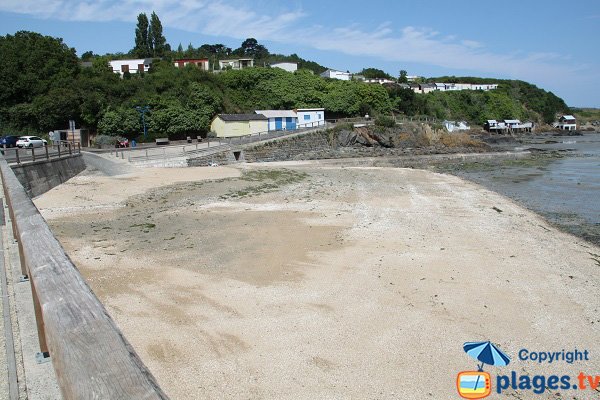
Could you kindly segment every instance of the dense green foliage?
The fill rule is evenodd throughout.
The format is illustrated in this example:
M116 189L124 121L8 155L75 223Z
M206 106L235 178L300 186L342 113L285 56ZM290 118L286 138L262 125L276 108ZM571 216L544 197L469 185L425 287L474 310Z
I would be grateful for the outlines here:
M79 61L74 50L63 43L61 39L56 39L31 32L17 32L14 36L8 35L0 38L0 109L0 129L12 125L18 133L29 127L37 131L45 131L59 123L59 115L67 121L78 113L79 93L73 86L79 76Z
M174 138L207 134L211 119L218 113L252 112L257 109L290 109L306 107L325 107L328 118L370 115L377 116L401 113L408 115L428 115L443 119L462 119L480 124L487 119L515 118L548 121L558 112L569 112L564 102L553 94L521 81L499 81L499 89L494 91L435 92L423 95L397 85L385 86L354 81L326 80L315 74L325 68L296 56L273 55L253 38L246 39L239 49L233 50L223 45L204 45L196 49L189 45L186 51L182 46L172 53L164 42L158 46L166 52L162 60L156 57L149 73L127 74L122 78L107 67L112 55L98 56L90 52L84 53L85 59L92 62L92 67L81 68L74 50L58 39L30 32L18 32L14 35L0 36L0 133L41 133L56 129L66 129L69 119L74 119L77 125L102 134L132 138L140 136L143 130L140 115L134 107L147 105L150 110L146 115L149 138L167 136ZM170 60L176 57L199 57L206 53L215 59L237 53L246 56L262 57L265 62L296 61L301 68L293 74L277 68L259 67L235 71L205 72L192 65L179 69ZM155 52L157 43L151 32L160 32L157 24L140 15L133 56L152 44Z
M78 126L86 127L101 134L116 135L132 138L142 133L140 114L135 110L136 106L149 106L150 111L146 116L149 137L166 136L174 138L207 134L211 119L219 112L252 112L256 109L290 109L304 107L324 107L334 116L353 116L366 113L389 113L391 109L387 92L383 87L355 82L327 81L307 70L301 70L294 74L275 68L255 68L238 71L224 71L218 74L202 71L194 66L178 69L169 62L156 59L149 73L128 75L121 78L107 67L108 57L95 57L91 68L80 68L74 50L68 48L61 40L21 31L15 36L0 37L1 60L0 65L5 90L0 94L0 129L5 132L45 132L49 130L66 128L69 119L74 119ZM245 52L262 51L255 41L245 41ZM34 54L44 54L46 63L40 64ZM23 57L21 48L29 49Z
M379 69L373 68L366 68L359 72L359 76L360 75L364 76L367 79L375 79L380 78L393 80L395 78L390 75L384 71Z
M562 99L552 93L539 88L536 86L526 82L518 80L510 80L488 79L473 77L441 77L428 79L429 82L468 83L480 84L485 83L495 83L499 85L497 90L492 93L504 95L500 98L496 97L489 98L493 104L497 104L501 106L499 111L503 116L514 107L521 109L519 118L527 118L535 120L539 119L547 123L554 122L556 113L568 113L569 109ZM486 111L482 111L482 116L490 113ZM509 106L509 102L515 103ZM477 117L472 119L476 121ZM495 117L498 119L503 117Z
M426 94L415 94L409 89L394 87L387 89L394 104L394 108L408 115L429 115L440 119L465 120L474 123L482 124L488 119L518 119L549 123L555 120L557 114L568 113L569 109L562 99L552 93L539 88L529 83L517 80L504 80L468 77L462 78L450 77L430 78L430 82L467 83L495 83L499 85L497 89L490 91L470 90L441 92L437 91Z

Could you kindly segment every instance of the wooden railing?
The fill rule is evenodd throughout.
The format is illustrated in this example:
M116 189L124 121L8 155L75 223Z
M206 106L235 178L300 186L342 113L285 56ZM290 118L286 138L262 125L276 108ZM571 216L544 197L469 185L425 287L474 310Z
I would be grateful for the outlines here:
M62 394L65 399L166 399L167 397L92 291L69 258L5 160L0 158L0 171L5 197L8 204L15 237L18 241L22 272L30 280L36 315L41 353L50 356Z

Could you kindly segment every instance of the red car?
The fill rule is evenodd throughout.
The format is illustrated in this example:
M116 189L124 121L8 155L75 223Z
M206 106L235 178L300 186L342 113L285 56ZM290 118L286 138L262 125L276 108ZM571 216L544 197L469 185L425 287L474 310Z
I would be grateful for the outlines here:
M122 139L124 140L117 141L115 145L116 148L125 148L130 146L129 141L128 139Z

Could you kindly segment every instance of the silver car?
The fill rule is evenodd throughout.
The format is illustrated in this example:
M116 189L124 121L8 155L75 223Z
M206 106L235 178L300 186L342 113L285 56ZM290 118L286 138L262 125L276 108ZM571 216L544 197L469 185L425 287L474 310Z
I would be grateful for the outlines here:
M22 136L17 140L16 145L17 147L24 148L38 147L42 147L47 145L47 141L39 137L35 136Z

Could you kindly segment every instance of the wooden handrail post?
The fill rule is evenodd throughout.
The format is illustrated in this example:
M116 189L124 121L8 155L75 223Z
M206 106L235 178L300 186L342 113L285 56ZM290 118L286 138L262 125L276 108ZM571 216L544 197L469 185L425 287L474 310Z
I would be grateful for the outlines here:
M61 155L61 145L59 141L58 148L58 156L60 159Z
M38 333L38 338L40 346L40 351L44 358L48 356L49 352L46 339L45 326L41 307L39 299L36 292L35 285L33 279L29 279L31 287L36 322Z
M14 236L17 241L19 256L20 262L20 266L22 277L26 278L29 277L29 272L27 266L21 239L18 230L17 226L14 217L12 221Z
M35 147L32 146L31 148L32 152L32 161L35 161Z
M71 156L72 154L72 149L70 141L68 144L69 155Z
M15 149L16 160L17 164L20 164L19 152L19 148L17 146Z
M46 159L49 160L49 154L48 147L46 144L44 147L45 149Z

